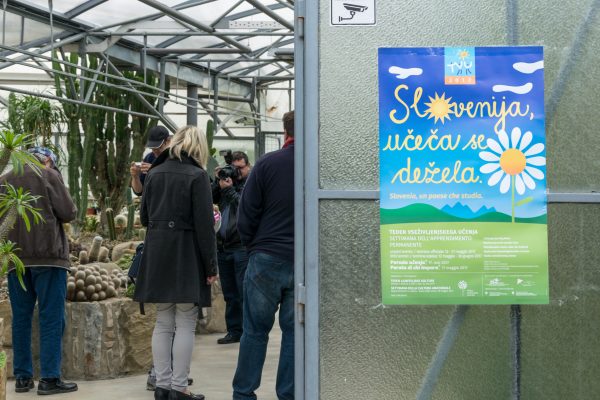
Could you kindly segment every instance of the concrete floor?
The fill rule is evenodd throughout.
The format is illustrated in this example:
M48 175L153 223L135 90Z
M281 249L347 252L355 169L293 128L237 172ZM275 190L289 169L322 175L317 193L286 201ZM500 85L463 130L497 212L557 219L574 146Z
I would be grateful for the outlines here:
M239 344L219 345L216 342L223 334L211 334L209 335L197 335L192 362L190 377L194 379L194 383L190 388L192 392L205 394L207 400L231 400L232 396L231 383L236 367ZM99 381L77 381L80 389L76 392L60 395L47 396L51 399L67 399L104 400L109 399L132 400L153 400L153 392L145 390L147 375L139 375L124 378ZM275 391L275 383L281 335L276 323L270 336L268 350L260 388L257 392L259 400L278 400ZM35 390L25 393L14 393L14 380L8 380L7 385L7 400L14 400L40 399Z

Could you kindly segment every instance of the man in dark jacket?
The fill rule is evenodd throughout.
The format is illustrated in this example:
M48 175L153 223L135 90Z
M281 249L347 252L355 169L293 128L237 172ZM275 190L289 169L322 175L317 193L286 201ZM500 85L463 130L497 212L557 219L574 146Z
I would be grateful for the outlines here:
M213 187L213 203L218 204L221 214L221 226L217 234L218 263L220 280L226 305L225 316L227 331L226 336L217 340L217 344L227 344L239 342L243 331L242 323L243 319L243 283L248 261L248 256L246 250L242 245L237 229L237 211L242 191L249 172L249 165L247 155L242 152L234 152L232 164L224 167L217 175Z
M151 152L144 157L141 163L132 162L130 167L131 181L131 186L133 191L136 195L141 196L143 191L144 180L152 164L159 155L169 146L171 138L167 129L162 126L156 126L149 129L148 140L145 147L151 149Z
M18 254L26 267L23 279L26 291L20 284L16 272L12 269L8 275L9 294L12 312L12 329L14 362L13 366L17 392L26 392L34 388L31 345L31 335L33 311L37 300L38 305L40 334L40 372L41 378L38 385L38 394L46 395L77 391L77 384L61 381L62 336L65 325L65 306L67 271L70 267L68 242L62 224L73 220L76 216L76 208L65 187L60 173L55 169L56 157L49 149L37 147L29 150L44 166L39 173L26 165L23 174L18 174L13 171L3 177L3 182L22 188L38 198L35 205L46 222L32 226L28 232L24 221L18 219L14 229L7 235L9 240L17 243L21 250Z
M294 399L294 180L294 111L285 114L283 118L285 143L282 149L265 155L256 163L246 183L238 210L238 229L242 242L250 253L244 285L244 305L243 334L241 340L237 368L233 381L233 400L256 399L255 390L259 387L267 346L269 333L273 325L276 313L279 306L279 322L282 333L282 340L276 386L277 397L281 400Z

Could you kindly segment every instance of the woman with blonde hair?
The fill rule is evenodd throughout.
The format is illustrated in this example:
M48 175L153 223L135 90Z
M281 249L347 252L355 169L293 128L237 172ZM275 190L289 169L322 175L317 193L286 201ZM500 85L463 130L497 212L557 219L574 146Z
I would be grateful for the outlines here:
M145 244L135 291L134 299L141 303L156 303L157 317L152 339L152 351L156 374L156 384L155 399L165 400L184 399L204 399L203 395L191 393L187 387L197 317L201 308L211 306L211 285L216 279L218 273L211 188L206 168L209 155L206 136L195 126L187 126L178 130L173 137L169 148L155 160L146 178L140 210L141 222L147 229Z

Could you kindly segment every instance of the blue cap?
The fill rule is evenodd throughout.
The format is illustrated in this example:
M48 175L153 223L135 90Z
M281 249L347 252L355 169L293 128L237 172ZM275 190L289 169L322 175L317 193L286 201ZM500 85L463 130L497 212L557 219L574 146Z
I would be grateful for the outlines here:
M28 149L28 152L32 154L39 154L50 158L55 166L57 166L57 157L53 151L48 148L44 147L37 146Z

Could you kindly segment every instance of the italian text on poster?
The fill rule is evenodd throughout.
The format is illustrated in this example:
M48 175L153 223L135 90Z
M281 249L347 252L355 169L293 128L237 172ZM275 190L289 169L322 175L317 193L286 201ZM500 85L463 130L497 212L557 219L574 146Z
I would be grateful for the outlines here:
M443 48L380 48L378 54L379 106L380 207L382 294L384 304L548 304L547 221L543 51L541 47L447 47Z

